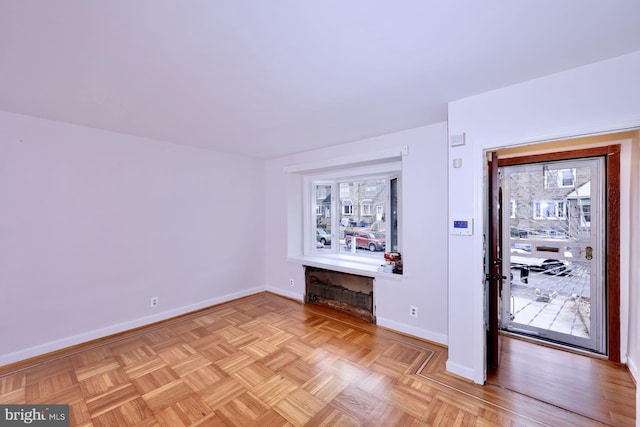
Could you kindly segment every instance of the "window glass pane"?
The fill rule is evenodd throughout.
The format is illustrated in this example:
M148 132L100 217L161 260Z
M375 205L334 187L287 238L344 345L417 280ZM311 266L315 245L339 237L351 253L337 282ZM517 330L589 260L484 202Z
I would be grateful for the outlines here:
M321 184L316 186L316 193L318 197L316 210L315 245L318 250L331 249L333 243L331 237L331 185ZM320 198L321 193L324 197Z
M339 235L341 239L341 252L350 252L359 256L382 258L386 248L386 227L384 213L384 208L388 194L387 180L383 178L364 178L360 180L355 179L340 183L340 203L342 216L339 221Z
M390 252L399 252L398 235L398 178L394 178L390 180L390 207L391 215L390 222L391 220L390 229Z

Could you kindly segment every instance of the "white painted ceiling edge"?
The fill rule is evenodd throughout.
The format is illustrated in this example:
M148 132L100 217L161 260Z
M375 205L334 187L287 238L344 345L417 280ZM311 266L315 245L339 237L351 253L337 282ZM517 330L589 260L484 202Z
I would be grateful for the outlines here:
M604 2L592 0L524 0L519 2L458 0L442 2L411 0L396 2L372 2L367 0L314 2L239 0L195 1L111 0L5 0L0 3L0 109L13 112L177 143L268 159L444 121L449 102L505 86L640 50L640 2L633 0Z

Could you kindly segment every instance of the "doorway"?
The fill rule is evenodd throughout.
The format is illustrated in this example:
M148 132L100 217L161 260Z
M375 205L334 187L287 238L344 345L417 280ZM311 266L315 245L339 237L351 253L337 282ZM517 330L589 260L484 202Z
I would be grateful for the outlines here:
M579 159L539 162L500 167L499 171L502 194L502 273L507 279L501 295L500 329L600 354L606 354L606 333L607 329L605 311L606 291L604 271L605 263L605 164L603 156Z
M492 241L504 241L505 260L496 259L487 265L501 264L501 274L492 273L486 276L504 278L505 284L514 280L525 286L534 281L533 275L539 273L538 281L549 277L568 278L574 270L572 279L585 270L585 261L589 268L578 283L584 284L583 291L570 294L581 310L574 309L574 331L582 322L589 327L582 335L556 331L549 337L546 331L536 330L537 324L522 328L523 318L515 318L516 311L526 304L516 300L509 284L508 297L503 296L503 287L498 285L499 297L493 298L489 292L489 307L498 307L488 319L488 336L500 337L498 332L508 330L538 340L544 340L554 345L564 342L560 338L570 338L564 345L600 354L615 362L620 362L620 221L620 144L604 145L588 148L571 150L571 141L567 141L563 150L558 150L556 143L540 144L535 149L550 149L557 151L528 155L519 147L515 156L510 149L501 150L501 158L495 151L491 156L500 168L515 166L541 164L537 171L544 186L572 187L561 200L531 200L530 216L532 222L559 215L564 221L569 214L568 207L572 205L571 219L577 221L571 227L592 225L595 211L592 205L578 197L588 188L576 183L582 179L586 183L586 177L577 177L576 166L587 167L590 175L595 167L599 188L598 197L601 202L599 220L602 225L593 242L578 242L561 233L557 235L558 227L539 228L530 236L526 226L522 231L505 226L500 238ZM529 289L540 304L549 303L560 294L556 287L536 286ZM508 217L506 224L511 224L512 204L509 194L501 205L505 212L500 218ZM488 341L487 354L499 354L499 339ZM591 299L596 292L602 292L597 308ZM591 166L591 159L601 159L601 165ZM556 243L544 242L543 234L554 239ZM591 284L598 279L604 288ZM600 326L594 327L592 318L596 320ZM492 223L489 234L496 228ZM492 364L487 358L487 364L490 369ZM588 307L589 317L584 316ZM608 141L616 141L609 135ZM563 229L570 230L568 223ZM582 165L583 159L588 165Z
M602 321L605 326L601 343L605 344L598 354L581 343L560 345L552 338L536 335L529 330L506 333L506 329L498 329L500 339L493 340L494 349L487 347L487 383L518 392L581 413L586 407L593 418L607 422L607 418L601 418L597 414L600 408L605 410L599 415L611 413L606 409L619 404L615 399L609 402L599 391L604 388L602 372L594 366L629 372L620 362L620 156L621 148L619 141L637 136L627 133L618 133L507 148L488 154L503 172L506 167L538 164L553 166L570 166L562 169L573 169L582 159L601 159L599 167L602 208L600 212L602 255L602 281L604 285L604 300L602 304ZM504 278L504 287L498 287L499 292L511 291L510 281L517 281L525 285L534 281L531 277L536 273L540 279L557 274L562 278L570 275L559 270L567 269L571 260L550 265L531 268L531 260L511 259L511 237L518 230L510 230L512 202L500 187L494 191L504 197L498 206L508 211L500 215L501 221L489 221L487 245L497 241L503 249L504 264L501 259L486 264L487 269L496 264L502 264L500 273L487 276ZM502 295L493 302L488 291L488 304L498 305L499 325L506 324L505 312L511 318L512 310L500 304L511 305L512 298ZM538 204L536 220L558 213L558 204ZM583 227L592 221L593 205L582 209ZM545 296L544 287L538 286L538 302L544 304L546 299L553 296L553 290ZM500 365L491 370L491 361L488 356L498 351ZM559 172L561 185L569 185L572 178L565 172ZM502 239L490 239L495 223ZM555 254L553 247L548 250L541 244L538 253ZM560 205L560 216L567 216L568 204ZM589 296L592 292L590 276L588 281L584 277L580 283L589 283ZM492 335L492 318L488 318L488 334ZM529 234L517 232L518 238L529 239ZM491 186L492 180L488 179L488 194L492 195ZM514 247L524 251L531 250L528 246ZM492 161L488 161L488 171L491 172ZM584 195L579 189L574 196ZM512 276L511 261L515 263ZM555 259L546 256L542 261ZM594 246L582 244L586 256L586 246ZM588 369L582 371L577 368L583 366ZM555 229L547 232L553 236ZM523 258L533 258L533 253ZM588 386L597 383L599 387ZM527 244L533 242L517 242Z

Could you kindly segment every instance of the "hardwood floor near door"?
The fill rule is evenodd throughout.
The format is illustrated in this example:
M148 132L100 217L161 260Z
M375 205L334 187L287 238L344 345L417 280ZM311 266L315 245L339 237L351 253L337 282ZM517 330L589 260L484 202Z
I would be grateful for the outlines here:
M0 370L0 404L70 404L72 426L175 426L190 425L213 426L407 426L433 425L522 426L533 425L562 426L633 425L634 415L629 411L614 419L601 422L494 385L481 386L445 373L446 348L371 325L361 320L329 308L303 304L268 293L261 293L84 346ZM621 376L611 390L615 392L627 387L630 380Z
M488 383L509 389L517 392L602 421L614 425L634 425L635 415L635 387L627 367L623 364L558 349L509 336L503 336L502 356L500 369L489 376Z

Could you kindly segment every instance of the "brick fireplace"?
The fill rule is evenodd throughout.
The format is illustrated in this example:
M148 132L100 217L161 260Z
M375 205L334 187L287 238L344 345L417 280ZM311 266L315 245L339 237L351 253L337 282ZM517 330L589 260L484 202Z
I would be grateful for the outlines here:
M324 305L352 314L365 320L372 324L376 323L373 300L373 278L364 276L318 268L305 265L305 284L306 290L305 303Z

